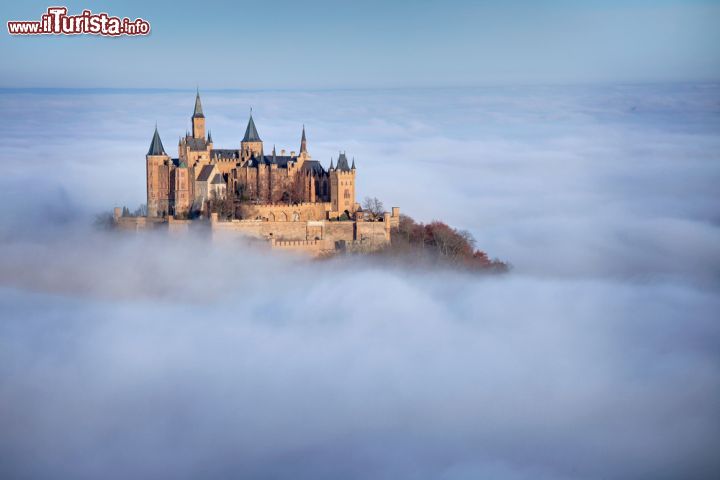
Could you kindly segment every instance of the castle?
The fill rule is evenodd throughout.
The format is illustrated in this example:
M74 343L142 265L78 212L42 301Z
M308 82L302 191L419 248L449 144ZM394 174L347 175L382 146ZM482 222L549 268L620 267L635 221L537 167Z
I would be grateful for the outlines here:
M123 228L144 229L165 225L172 229L188 228L192 220L207 217L214 233L233 232L265 239L274 247L319 252L350 248L375 248L390 242L390 230L399 224L399 208L380 215L364 212L356 200L356 168L354 158L350 164L345 153L340 153L335 164L332 158L327 170L309 154L304 125L302 129L299 152L281 150L279 155L274 146L270 155L266 153L251 113L238 149L216 149L207 126L198 90L191 119L191 130L178 140L178 158L171 158L165 150L156 125L146 157L147 217L123 217L116 208L115 223ZM231 206L220 213L216 207L222 204Z

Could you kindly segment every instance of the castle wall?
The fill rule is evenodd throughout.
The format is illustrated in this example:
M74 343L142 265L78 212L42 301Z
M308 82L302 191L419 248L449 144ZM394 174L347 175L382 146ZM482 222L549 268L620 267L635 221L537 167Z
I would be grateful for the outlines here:
M277 241L273 239L270 243L271 248L282 251L287 251L313 255L314 256L320 255L330 249L325 241L321 240L293 241Z
M307 202L293 205L283 204L245 204L241 205L240 210L243 219L251 220L255 219L271 221L284 222L322 220L326 218L326 213L330 208L330 202L324 202L316 203Z
M151 230L164 225L165 221L162 217L150 217L152 216L144 217L125 217L121 216L122 208L116 207L113 213L113 219L116 227L121 230L128 231L140 231Z
M167 229L168 233L181 235L198 228L210 232L214 238L248 237L268 241L271 247L275 249L302 252L317 255L344 249L351 251L371 251L390 243L390 231L399 223L399 209L393 208L392 213L386 213L381 221L332 221L326 220L286 221L242 220L219 221L217 214L211 214L210 222L202 220L179 220L171 216L165 218L149 217L122 217L120 207L114 210L114 218L117 228L124 230L137 231L155 229L163 227ZM258 206L273 210L282 206Z
M350 244L355 238L355 222L351 221L346 221L342 222L338 221L329 221L324 222L323 231L323 238L335 242L343 241Z
M285 241L303 241L308 240L308 222L273 222L257 220L234 220L230 221L211 221L211 226L213 234L225 232L229 232L266 239L273 239Z
M372 246L380 246L389 243L390 239L389 235L390 231L389 224L383 221L384 222L356 222L356 241L361 244Z

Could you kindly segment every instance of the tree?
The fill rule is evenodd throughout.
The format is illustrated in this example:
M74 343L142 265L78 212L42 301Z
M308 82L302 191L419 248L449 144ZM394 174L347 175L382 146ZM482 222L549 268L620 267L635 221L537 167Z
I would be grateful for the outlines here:
M217 213L219 218L224 219L231 219L236 218L235 196L234 189L229 189L225 196L218 196L214 191L207 202L207 212Z
M382 202L376 197L365 197L362 204L362 209L367 212L368 212L375 218L376 218L384 214L384 206Z
M426 226L426 241L437 250L439 254L450 259L455 259L471 257L474 251L471 242L474 243L474 240L468 232L461 233L442 222L434 221ZM468 238L472 239L469 242Z
M392 238L391 251L404 254L425 261L429 260L461 266L468 269L501 272L509 271L510 265L496 259L490 260L486 253L476 249L476 241L469 231L455 229L442 222L436 221L426 224L416 222L410 217L406 215L400 215L398 229L392 232Z
M94 227L101 229L108 230L112 229L115 225L115 221L114 216L112 212L104 212L96 215L94 222Z
M139 217L142 216L147 216L147 205L145 204L140 204L136 210L134 211L133 216Z

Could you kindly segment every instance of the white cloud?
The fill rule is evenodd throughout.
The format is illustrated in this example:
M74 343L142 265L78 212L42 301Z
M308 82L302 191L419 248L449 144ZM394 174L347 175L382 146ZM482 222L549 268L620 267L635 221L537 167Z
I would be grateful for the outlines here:
M323 160L341 147L359 158L360 189L423 220L442 218L477 235L480 247L516 265L511 275L483 277L451 272L421 272L353 259L317 263L209 243L204 239L106 235L87 228L87 214L123 202L132 207L143 200L142 162L157 111L166 150L174 150L173 133L184 131L193 95L0 96L0 112L29 109L10 130L1 195L9 213L0 223L0 476L42 478L152 477L255 478L710 478L717 475L719 371L718 223L717 88L614 87L610 89L208 94L202 98L215 142L224 147L239 142L251 98L261 136L281 148L295 148L301 123L307 124L311 153ZM47 173L40 182L27 180L40 171Z

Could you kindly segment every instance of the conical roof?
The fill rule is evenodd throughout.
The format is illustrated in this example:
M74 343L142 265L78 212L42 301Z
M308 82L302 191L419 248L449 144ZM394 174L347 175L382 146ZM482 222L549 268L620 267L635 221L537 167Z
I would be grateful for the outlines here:
M204 114L203 114L201 102L199 94L199 89L196 93L196 97L194 111L193 117L200 117L204 118Z
M260 142L261 140L258 133L251 113L244 137L242 141L245 142Z
M350 169L345 153L343 152L344 153L340 153L337 164L337 169L341 171L350 171Z
M148 151L147 155L166 155L166 153L163 146L157 129L157 125L156 125L154 133L149 150Z
M307 152L306 139L306 137L305 128L303 124L301 140L300 153Z

